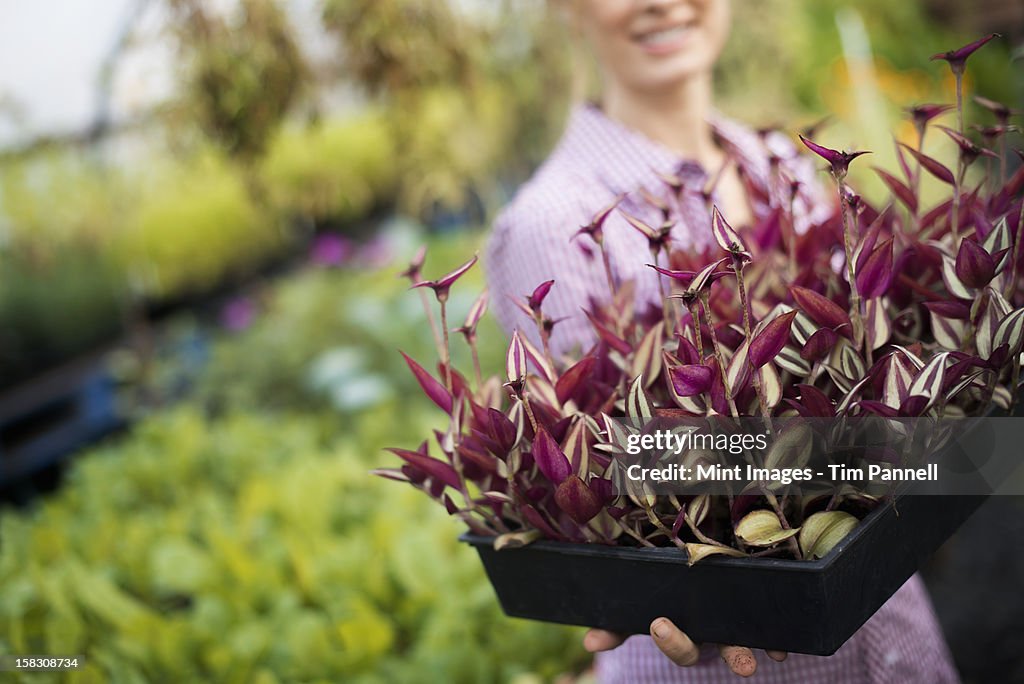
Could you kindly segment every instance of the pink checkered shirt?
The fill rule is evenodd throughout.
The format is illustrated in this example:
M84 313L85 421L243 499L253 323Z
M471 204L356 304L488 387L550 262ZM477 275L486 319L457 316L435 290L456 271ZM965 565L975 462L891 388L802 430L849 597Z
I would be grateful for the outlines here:
M698 163L683 159L651 139L608 118L593 104L575 107L563 137L551 155L498 217L484 254L493 310L507 332L516 328L538 342L533 324L510 300L522 296L547 279L556 281L545 303L546 314L561 321L554 328L551 343L556 355L593 342L593 333L581 309L591 300L609 296L601 258L589 238L572 236L619 193L630 193L621 207L652 225L661 225L658 211L638 200L638 188L665 197L664 184L657 173L675 173L685 180L687 189L674 207L674 249L701 247L711 240L710 220L700 193L708 176ZM792 655L782 664L761 656L753 682L904 683L940 684L959 681L921 580L913 577L835 654L829 657ZM775 133L764 137L735 122L717 116L710 122L725 148L732 153L754 193L754 218L763 218L770 210L770 196L778 203L788 190L771 181L770 158L777 157L788 176L802 182L795 204L798 231L833 212L831 197L818 181L813 163L799 155L786 137ZM730 683L738 681L709 646L699 665L680 669L660 653L649 636L635 636L615 650L595 657L598 680L607 683ZM605 223L605 242L615 279L637 281L637 306L659 305L658 275L644 265L651 260L646 240L615 211Z

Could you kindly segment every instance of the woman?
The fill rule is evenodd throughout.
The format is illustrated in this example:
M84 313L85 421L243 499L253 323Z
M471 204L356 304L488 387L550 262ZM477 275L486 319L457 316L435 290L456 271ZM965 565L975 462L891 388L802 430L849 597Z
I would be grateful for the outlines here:
M586 239L572 239L576 231L619 195L628 192L623 208L657 225L659 216L650 205L633 200L641 189L654 194L665 187L665 176L675 176L684 187L678 206L672 207L674 249L700 249L712 238L703 190L713 187L713 199L734 226L750 225L766 214L777 193L790 191L773 182L772 164L780 163L783 175L800 182L795 205L798 230L834 211L808 162L799 161L791 144L781 135L762 136L720 116L712 109L712 68L726 40L731 19L730 0L562 0L571 23L580 32L596 58L602 80L601 102L575 107L558 147L498 218L485 256L496 315L505 327L532 335L533 325L510 301L550 278L556 282L545 303L546 312L557 321L550 341L555 354L589 344L594 338L581 308L608 293L603 264ZM719 682L731 679L730 672L765 682L953 682L958 681L921 580L914 576L835 655L826 658L770 652L761 658L742 646L711 647L699 647L664 617L652 621L649 637L624 638L598 629L587 632L583 646L595 653L598 678L605 682ZM646 239L614 212L604 225L604 239L615 279L636 281L637 306L660 306L657 276L644 265L650 260Z

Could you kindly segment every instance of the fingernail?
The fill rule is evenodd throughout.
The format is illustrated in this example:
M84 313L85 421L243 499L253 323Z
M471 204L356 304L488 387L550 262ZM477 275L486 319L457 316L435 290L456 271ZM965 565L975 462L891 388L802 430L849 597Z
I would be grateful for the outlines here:
M657 619L653 624L652 622L651 630L655 638L661 639L667 636L668 631L667 626L667 620L663 619Z

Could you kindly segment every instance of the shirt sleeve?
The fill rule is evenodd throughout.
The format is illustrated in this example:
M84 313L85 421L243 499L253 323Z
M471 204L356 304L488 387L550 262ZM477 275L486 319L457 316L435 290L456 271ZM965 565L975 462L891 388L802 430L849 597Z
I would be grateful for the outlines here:
M555 282L543 305L544 313L556 322L550 340L552 352L555 356L571 351L576 346L588 347L597 339L582 309L589 307L591 300L604 301L608 299L608 287L598 247L588 236L575 236L585 219L582 204L573 199L571 193L560 196L550 191L550 183L541 189L535 184L498 215L484 253L486 275L491 295L492 309L503 328L509 333L517 329L540 349L540 335L532 319L515 305L514 298L523 301L541 283L551 279Z

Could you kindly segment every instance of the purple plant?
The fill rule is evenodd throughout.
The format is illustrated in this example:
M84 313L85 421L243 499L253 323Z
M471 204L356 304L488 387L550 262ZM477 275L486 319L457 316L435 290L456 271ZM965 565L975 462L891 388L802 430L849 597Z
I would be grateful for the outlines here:
M969 160L989 154L958 130L944 129L962 152L958 174L913 146L897 146L898 172L875 169L905 211L879 210L846 183L850 163L865 152L839 152L802 137L806 148L827 161L838 191L840 214L800 234L757 227L739 232L711 205L714 246L703 252L671 252L662 232L627 214L627 221L647 238L666 304L656 321L633 316L631 284L613 282L606 253L607 304L586 311L598 340L579 357L555 359L516 330L507 349L504 381L477 378L473 388L449 368L447 341L442 350L443 383L407 356L406 361L426 395L449 417L447 430L436 433L437 457L423 443L418 450L392 450L404 463L376 474L410 483L439 501L477 533L494 536L496 548L526 544L541 538L563 541L686 548L691 564L711 555L821 558L879 499L851 488L819 501L780 494L764 486L732 495L658 496L644 492L616 494L612 486L613 464L627 436L620 418L644 425L664 417L757 417L767 425L780 418L938 417L951 413L979 415L994 405L1011 410L1016 402L1024 328L1020 235L1024 227L1024 169L1005 181L961 193ZM541 283L520 302L544 341L554 323L544 313L544 302L558 280ZM919 192L921 169L939 180L950 195L928 208ZM475 260L439 280L417 283L436 291L444 322L447 291ZM621 201L619 197L581 230L603 250L605 220ZM790 447L769 454L775 461L798 458L806 436L785 433L779 440ZM961 76L968 56L992 37L942 55ZM472 346L486 300L480 299L460 330ZM923 133L944 106L920 106L911 111ZM776 208L778 225L793 225L792 204ZM656 211L669 202L652 196L648 201ZM844 256L841 270L831 260L835 253ZM667 178L666 192L678 191Z

